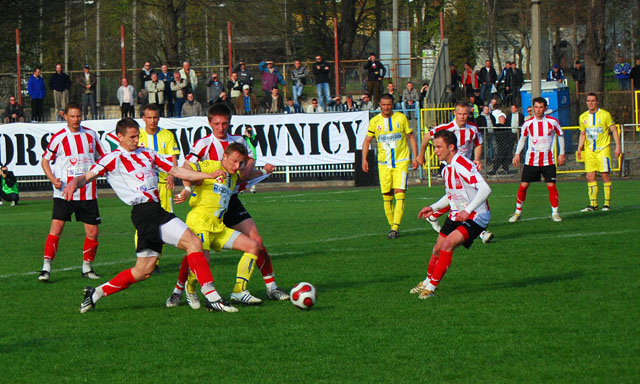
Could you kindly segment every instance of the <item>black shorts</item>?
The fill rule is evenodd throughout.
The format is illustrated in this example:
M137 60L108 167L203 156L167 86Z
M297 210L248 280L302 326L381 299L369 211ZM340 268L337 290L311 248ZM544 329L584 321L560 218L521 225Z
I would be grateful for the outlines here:
M542 175L547 183L556 183L556 165L540 166L531 166L524 164L521 181L529 183L532 182L537 182L541 181L541 177Z
M251 216L244 207L239 198L238 199L238 194L233 194L230 199L227 211L225 213L223 218L223 222L225 226L230 228L238 224L247 219L251 219Z
M163 243L159 227L177 217L172 213L168 212L161 207L160 203L156 202L148 202L133 206L131 213L131 220L138 233L136 252L149 249L158 253L162 253Z
M70 201L60 198L54 198L53 201L52 220L71 221L72 214L75 214L75 219L86 224L97 225L101 223L101 219L98 206L97 200L76 200Z
M444 224L441 229L440 234L446 237L447 236L454 231L457 230L462 234L465 240L463 243L463 246L468 249L476 238L486 229L478 225L474 220L468 219L463 222L458 221L454 221L447 217Z

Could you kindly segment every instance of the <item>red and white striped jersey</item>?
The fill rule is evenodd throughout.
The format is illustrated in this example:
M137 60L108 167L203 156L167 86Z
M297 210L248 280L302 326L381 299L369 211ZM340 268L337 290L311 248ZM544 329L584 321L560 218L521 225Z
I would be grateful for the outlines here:
M522 127L522 135L528 138L528 147L524 163L530 166L543 166L554 165L554 161L553 150L556 136L563 136L563 132L558 120L550 116L545 116L540 120L534 118L525 122Z
M78 132L74 132L66 127L53 135L46 150L43 155L43 159L51 162L55 161L51 166L52 172L55 178L60 178L62 185L60 189L53 189L53 198L62 198L62 191L73 178L83 174L88 171L95 162L107 152L95 131L81 126ZM97 195L96 180L78 189L73 196L73 200L92 200L97 199Z
M190 152L185 158L185 160L194 163L198 161L209 160L214 160L221 161L223 156L224 151L231 142L237 142L243 144L248 150L249 158L253 158L253 153L247 146L247 144L243 136L235 135L227 135L226 139L219 139L212 134L210 134L200 139L191 147Z
M455 220L456 213L465 209L475 197L478 192L477 184L481 181L484 182L483 177L471 161L457 152L452 159L442 170L442 174L445 185L446 194L451 208L449 215L450 220ZM479 207L470 214L469 219L476 221L480 226L484 227L488 226L490 215L488 200L485 200Z
M91 167L91 171L102 176L107 175L107 179L111 186L122 201L128 205L136 205L148 202L159 202L158 179L158 169L168 173L173 166L170 156L166 157L158 154L152 150L140 147L130 153L121 147L118 148L104 156L95 164Z
M473 151L475 147L483 143L482 137L476 125L467 121L464 127L459 127L454 120L449 123L442 124L433 128L429 132L432 139L436 132L445 129L454 133L457 138L457 146L458 148L457 153L469 159L473 160Z

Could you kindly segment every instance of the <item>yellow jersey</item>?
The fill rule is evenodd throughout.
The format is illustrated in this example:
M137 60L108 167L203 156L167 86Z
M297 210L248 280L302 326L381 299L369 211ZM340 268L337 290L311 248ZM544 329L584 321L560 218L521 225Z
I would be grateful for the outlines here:
M596 151L606 148L609 148L611 142L609 128L610 126L615 124L610 113L607 110L599 109L593 114L588 111L588 110L581 114L579 120L579 129L585 132L586 136L586 144L585 146L587 150Z
M214 179L206 179L199 185L194 185L189 204L192 208L205 208L209 214L221 220L228 207L229 201L240 176L239 171L232 175L227 173L220 161L209 160L206 160L195 163L190 163L191 169L206 173L212 173L218 170L222 170L226 173Z
M396 168L397 163L408 162L410 159L410 154L406 136L412 132L405 115L399 112L395 112L391 117L385 118L380 113L370 120L367 136L375 137L377 141L378 155L378 162L379 166L385 165L388 168Z
M144 128L140 128L139 142L138 146L148 148L162 155L179 155L180 152L174 136L171 132L165 129L159 128L155 135L148 134ZM165 172L159 172L159 183L166 183L167 173Z

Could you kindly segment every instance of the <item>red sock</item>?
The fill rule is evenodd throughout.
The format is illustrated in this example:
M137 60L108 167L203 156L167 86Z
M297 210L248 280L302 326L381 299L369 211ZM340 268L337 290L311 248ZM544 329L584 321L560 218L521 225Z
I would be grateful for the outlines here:
M527 188L526 188L521 185L518 190L517 195L517 204L522 204L525 200L526 198Z
M450 209L450 207L448 206L437 211L432 214L432 217L437 218L447 213Z
M437 286L451 264L453 251L447 251L441 250L430 282L432 285Z
M187 281L189 269L187 256L185 256L182 260L180 266L178 278L178 282L184 286L185 282Z
M44 259L48 259L52 260L55 258L57 251L58 247L59 237L55 235L49 234L47 238L45 243L44 254Z
M436 265L438 260L438 257L434 254L433 253L428 264L427 277L430 278L433 274L435 270Z
M265 282L266 284L270 283L274 281L273 274L273 267L271 261L270 256L265 248L258 253L256 263L257 266L260 270L263 277L266 277Z
M202 288L206 284L213 283L213 279L208 262L206 260L202 252L194 252L186 256L189 268L195 273L199 283Z
M557 208L558 206L559 195L555 184L554 184L550 186L547 186L549 193L549 197L550 203L553 208Z
M136 283L136 281L132 274L131 269L128 269L121 272L108 282L102 285L102 289L105 296L107 296L128 288L132 284Z
M98 246L98 241L86 237L85 240L83 248L83 260L86 261L92 262L94 261Z

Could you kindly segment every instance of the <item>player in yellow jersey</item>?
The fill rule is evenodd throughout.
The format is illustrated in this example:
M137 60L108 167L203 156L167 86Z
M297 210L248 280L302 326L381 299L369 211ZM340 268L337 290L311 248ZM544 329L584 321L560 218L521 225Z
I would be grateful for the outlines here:
M145 126L140 132L138 145L153 150L159 154L167 156L171 156L172 163L177 167L177 157L179 154L179 149L173 133L158 126L160 115L160 108L154 104L146 104L143 109L143 119ZM174 188L174 177L164 172L159 172L159 182L158 186L160 201L162 208L169 212L173 212L172 199L172 192ZM157 264L154 273L158 274L161 272Z
M620 138L616 126L609 112L598 107L598 96L594 93L588 93L586 101L588 110L579 116L579 124L580 134L577 153L578 160L584 159L586 175L588 186L589 205L580 211L589 212L598 210L598 185L596 179L596 172L600 173L603 179L604 195L604 203L601 211L609 211L611 196L611 184L610 173L611 169L610 132L615 142L615 157L617 158L621 155Z
M191 163L186 163L183 167L189 167L194 170L198 169L218 176L213 179L206 179L199 185L194 185L189 202L191 209L185 222L203 242L203 252L206 258L210 260L210 250L219 251L226 249L240 250L244 252L237 268L236 284L231 295L231 302L249 305L261 305L262 300L252 295L247 289L247 284L255 267L259 247L257 242L241 232L226 227L223 222L224 215L229 205L229 201L236 185L241 175L238 169L242 166L248 155L247 148L239 143L231 143L225 150L221 161L207 160ZM182 297L187 276L186 267L183 274L178 276L178 281L171 296L166 301L167 307L174 307L178 305ZM184 201L181 195L176 195L176 204ZM188 262L185 257L183 263Z
M371 140L375 137L377 141L378 155L378 164L380 185L383 198L385 215L391 228L387 236L388 240L399 237L399 230L405 206L405 193L407 186L409 162L415 170L418 165L416 157L417 153L417 143L405 115L399 112L393 112L393 99L391 95L385 94L380 97L380 104L381 113L372 118L369 123L369 128L362 146L362 171L369 172L367 157ZM395 196L395 206L392 204ZM410 159L413 153L413 160Z

